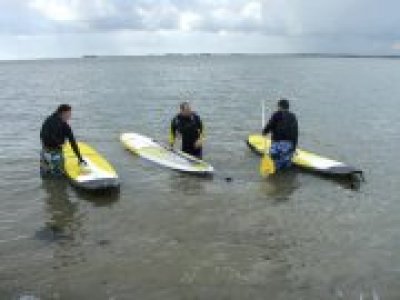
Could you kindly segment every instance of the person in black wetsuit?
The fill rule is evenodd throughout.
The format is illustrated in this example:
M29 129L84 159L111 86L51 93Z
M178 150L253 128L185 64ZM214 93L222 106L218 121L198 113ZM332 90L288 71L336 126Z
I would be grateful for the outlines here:
M278 100L278 109L271 117L269 121L261 133L264 135L271 133L271 138L272 142L269 154L274 161L277 170L286 168L291 166L291 161L297 147L298 141L298 122L295 114L289 111L289 101L285 99Z
M68 123L71 117L71 106L67 104L61 104L53 114L46 118L42 126L40 133L42 148L40 160L40 169L42 177L49 176L61 176L63 173L63 165L64 161L62 147L66 139L68 139L72 148L78 159L79 164L85 164L76 142L71 128Z
M196 113L192 111L189 102L184 102L180 104L180 112L173 118L171 122L170 133L170 145L173 149L175 142L176 138L179 133L182 139L182 151L186 153L201 159L202 157L203 131L203 124L201 119Z

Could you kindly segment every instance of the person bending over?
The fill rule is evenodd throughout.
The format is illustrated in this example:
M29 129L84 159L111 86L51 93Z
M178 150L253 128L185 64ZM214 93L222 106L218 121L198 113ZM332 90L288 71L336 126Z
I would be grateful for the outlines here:
M68 139L73 150L78 159L79 164L85 164L74 137L73 132L68 122L70 120L72 113L72 109L70 105L66 104L61 104L54 113L47 117L42 126L40 133L40 137L42 148L40 158L40 169L42 177L51 176L59 176L63 175L64 167L64 160L62 147L66 140Z

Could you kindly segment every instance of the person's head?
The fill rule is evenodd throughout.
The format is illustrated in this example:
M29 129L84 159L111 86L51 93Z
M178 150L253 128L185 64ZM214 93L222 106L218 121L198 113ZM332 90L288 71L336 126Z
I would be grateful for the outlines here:
M185 101L180 104L180 111L181 115L186 116L190 116L192 112L191 109L189 102Z
M281 110L289 110L290 104L289 106L289 101L286 99L283 98L279 100L278 103L278 109Z
M71 117L72 109L70 105L66 104L63 104L59 105L56 111L57 113L61 118L64 122L65 122L69 121Z

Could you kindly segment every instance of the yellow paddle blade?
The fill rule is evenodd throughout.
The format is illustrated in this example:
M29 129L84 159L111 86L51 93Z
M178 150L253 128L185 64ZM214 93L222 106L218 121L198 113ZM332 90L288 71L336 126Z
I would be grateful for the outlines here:
M262 177L266 177L275 173L275 164L274 162L269 155L265 154L262 158L260 164L260 174Z

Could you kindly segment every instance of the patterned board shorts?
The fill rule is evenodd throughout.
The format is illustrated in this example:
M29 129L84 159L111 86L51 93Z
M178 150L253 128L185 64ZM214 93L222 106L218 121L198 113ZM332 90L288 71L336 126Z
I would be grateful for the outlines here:
M42 149L40 155L40 173L42 177L59 177L63 176L64 161L63 154L61 150L54 150Z
M269 153L272 159L274 160L276 169L279 170L283 169L288 168L291 166L292 162L293 154L294 156L293 146L292 142L288 141L278 141L276 142L272 142L271 148L270 149L270 153Z

